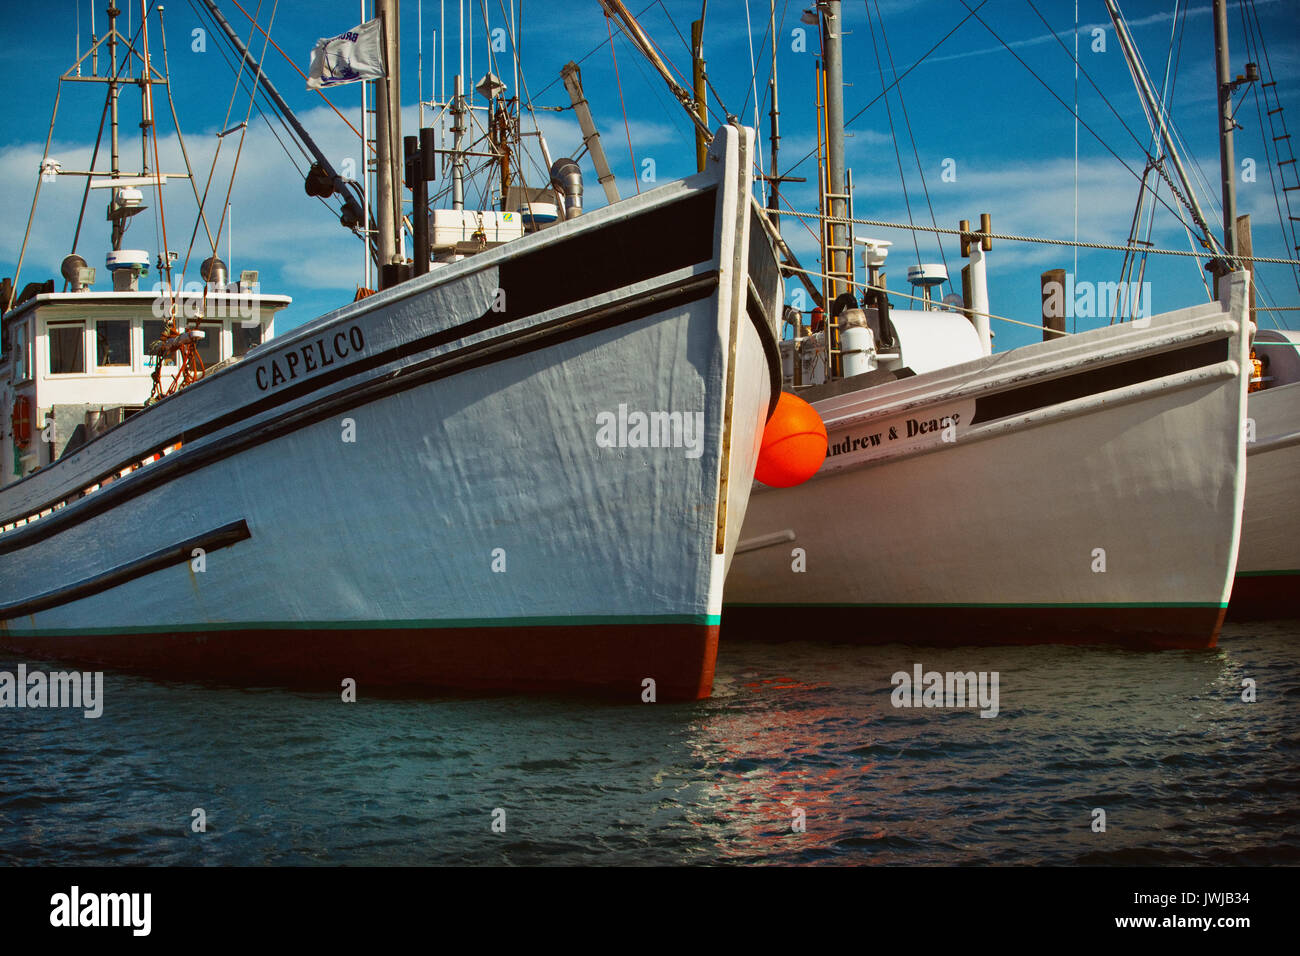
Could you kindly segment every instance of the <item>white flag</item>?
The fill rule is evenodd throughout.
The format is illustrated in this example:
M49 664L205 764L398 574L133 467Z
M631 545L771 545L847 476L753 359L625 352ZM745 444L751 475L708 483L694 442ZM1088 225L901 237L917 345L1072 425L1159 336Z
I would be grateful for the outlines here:
M307 88L321 88L383 77L385 73L380 19L374 19L338 36L319 39L313 51L307 82Z

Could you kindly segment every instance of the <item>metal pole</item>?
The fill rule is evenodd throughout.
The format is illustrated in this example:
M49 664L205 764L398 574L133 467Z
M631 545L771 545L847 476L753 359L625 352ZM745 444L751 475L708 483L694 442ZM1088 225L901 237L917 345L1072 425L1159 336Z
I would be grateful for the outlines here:
M395 255L399 260L404 256L401 178L399 167L402 153L402 127L400 114L402 89L400 78L400 37L401 31L400 0L385 0L390 4L392 29L387 33L386 67L389 83L389 129L391 172L393 187L392 197L394 222L396 230L395 243Z
M420 149L421 138L417 136L405 136L404 143L406 182L412 192L413 267L412 274L417 277L426 274L429 269L428 203L427 186L424 167L425 158Z
M1233 90L1229 58L1226 3L1222 0L1214 0L1214 30L1219 111L1219 129L1224 230L1224 245L1229 259L1235 258L1237 249L1236 228L1235 165L1233 142L1232 94Z
M569 95L583 135L583 142L588 151L598 175L598 180L604 190L607 201L611 204L621 199L615 183L615 177L610 167L600 139L600 135L595 126L581 82L577 64L571 61L564 66L561 71L562 82ZM548 158L547 163L548 170L550 164Z
M458 74L454 79L453 103L451 110L453 118L453 127L452 205L454 210L464 210L464 164L463 141L466 130L464 119L465 110L463 92L463 77Z

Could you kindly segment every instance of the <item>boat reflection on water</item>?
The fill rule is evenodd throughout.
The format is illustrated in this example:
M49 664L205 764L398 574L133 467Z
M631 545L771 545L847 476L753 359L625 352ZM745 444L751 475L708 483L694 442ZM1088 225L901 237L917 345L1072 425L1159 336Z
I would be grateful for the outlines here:
M1294 701L1300 694L1300 645L1293 625L1229 625L1219 650L1152 654L1078 647L940 649L795 643L776 646L723 640L713 699L689 703L594 705L587 699L517 697L380 697L364 692L360 706L341 705L335 695L257 692L105 674L103 718L85 721L79 711L27 708L7 712L29 745L14 753L0 782L0 863L93 864L110 851L119 864L571 864L632 865L833 863L838 865L1300 863L1300 739L1294 730ZM982 719L975 709L894 708L891 676L920 663L925 670L999 672L997 717ZM198 842L183 827L160 831L159 815L176 806L203 807L216 825ZM116 753L86 770L86 753ZM793 830L795 808L805 811L806 832ZM1097 808L1106 811L1106 831L1092 830ZM1247 678L1255 682L1256 702L1243 701ZM18 661L0 654L0 671L15 671ZM84 821L92 818L98 835L87 840Z
M871 648L795 643L773 647L725 642L714 699L688 733L689 764L712 769L708 784L697 782L681 808L705 844L690 855L720 862L913 864L1066 863L1263 859L1236 826L1251 801L1283 804L1234 775L1240 761L1264 759L1270 768L1261 775L1282 793L1294 792L1285 755L1264 757L1267 739L1286 722L1283 704L1242 701L1248 678L1296 683L1279 662L1261 667L1228 649L1150 654L1098 648ZM919 662L926 672L998 672L1001 700L997 717L981 718L977 707L894 707L894 673L911 673ZM1106 813L1107 830L1095 830L1098 808Z

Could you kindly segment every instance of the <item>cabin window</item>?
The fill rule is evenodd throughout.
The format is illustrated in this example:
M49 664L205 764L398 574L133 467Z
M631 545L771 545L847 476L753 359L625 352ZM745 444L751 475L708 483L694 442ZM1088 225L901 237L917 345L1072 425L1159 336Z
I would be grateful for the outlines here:
M22 382L32 378L31 342L28 330L28 322L24 320L15 324L13 328L15 356L15 382Z
M144 361L145 366L152 369L157 363L156 357L152 355L150 350L152 345L161 340L165 323L161 320L146 320L142 322ZM175 365L175 359L174 352L163 360L164 365Z
M233 356L242 357L251 349L262 343L262 328L259 320L235 320L232 324L233 348Z
M101 367L118 367L131 365L131 321L123 320L96 320L97 365Z
M47 327L50 361L50 374L77 374L86 372L85 349L85 332L86 326L84 322L50 324Z
M204 333L204 337L197 345L197 351L203 363L205 369L210 368L218 363L221 359L221 341L223 325L219 322L200 322L199 329Z

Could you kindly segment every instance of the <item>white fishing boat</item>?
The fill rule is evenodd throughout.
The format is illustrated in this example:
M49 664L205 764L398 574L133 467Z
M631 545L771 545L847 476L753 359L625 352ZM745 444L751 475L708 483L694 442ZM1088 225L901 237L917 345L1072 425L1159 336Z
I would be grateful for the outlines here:
M716 131L702 173L581 216L580 184L562 161L553 196L563 221L499 242L450 243L436 264L416 241L414 276L278 336L261 343L143 408L144 392L108 397L106 366L90 362L104 309L128 323L130 368L143 369L147 316L173 309L178 297L163 291L37 291L4 313L6 400L39 420L69 404L116 407L117 423L70 448L43 441L39 426L16 435L24 475L0 488L0 646L10 651L179 677L336 688L347 678L373 685L589 691L697 699L710 693L726 573L745 513L763 428L780 382L773 321L783 296L774 252L751 196L753 132L733 125ZM80 373L59 363L76 334L55 331L80 320L85 364ZM247 297L215 280L203 295ZM270 313L289 299L263 296L256 302ZM14 454L12 430L5 430L5 462Z
M1248 479L1244 506L1242 539L1230 609L1232 618L1262 618L1293 617L1300 613L1300 508L1296 500L1297 477L1300 473L1300 332L1262 328L1256 334L1253 346L1263 365L1261 387L1248 396Z
M1244 436L1249 338L1249 275L1241 270L1223 277L1219 301L991 354L985 256L993 238L987 218L975 232L963 223L963 254L971 257L964 295L942 305L930 301L930 288L946 277L939 266L919 265L910 270L921 308L893 308L878 274L889 244L866 240L867 294L857 299L842 154L834 131L841 126L838 2L819 4L826 67L828 158L824 179L825 326L784 342L787 388L810 402L827 427L827 458L810 482L790 489L756 487L727 586L724 617L728 634L785 639L815 638L860 642L974 643L1103 642L1153 648L1214 646L1227 605L1239 544L1246 461Z
M1228 12L1223 2L1213 4L1217 91L1216 118L1219 128L1222 221L1221 240L1213 234L1198 197L1198 184L1182 159L1167 106L1147 72L1116 0L1104 0L1158 148L1147 157L1146 176L1163 169L1165 158L1182 189L1180 199L1207 249L1222 250L1222 260L1206 265L1217 277L1236 262L1251 270L1252 360L1260 364L1252 369L1246 425L1248 473L1240 551L1229 613L1233 619L1300 616L1300 504L1293 491L1300 470L1300 383L1299 333L1265 326L1266 321L1277 325L1277 312L1268 306L1251 235L1250 215L1237 216L1234 130L1242 127L1235 119L1234 95L1246 96L1251 87L1263 95L1258 117L1263 154L1283 230L1296 237L1289 193L1300 190L1300 177L1285 129L1276 76L1264 79L1270 68L1256 10L1241 9L1247 54L1264 62L1248 62L1240 75L1230 69ZM1283 161L1284 148L1292 157Z
M1231 589L1243 499L1247 276L1233 274L1224 301L1153 317L1145 328L1116 325L882 383L877 373L800 391L826 423L827 460L812 480L794 489L755 487L725 594L727 634L872 642L959 643L1112 642L1143 647L1202 647L1214 645ZM928 317L895 315L899 325Z

